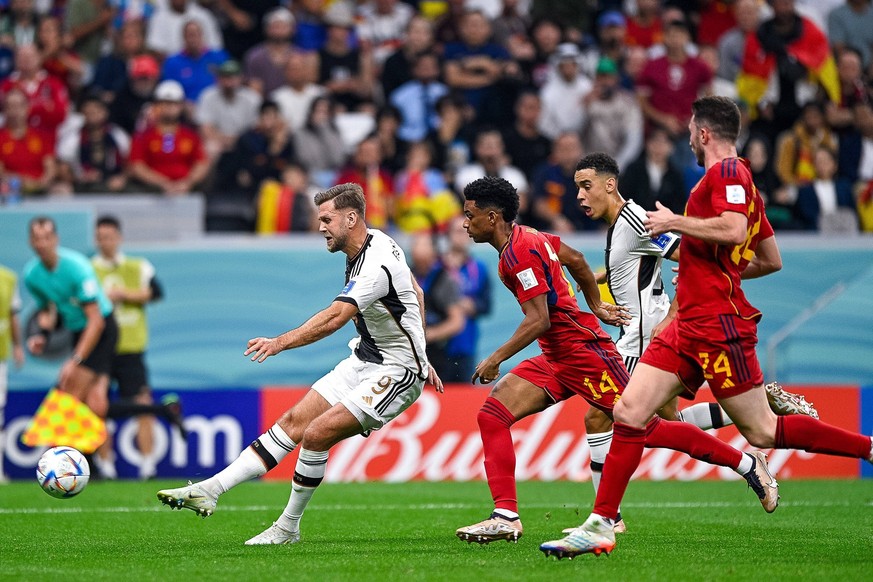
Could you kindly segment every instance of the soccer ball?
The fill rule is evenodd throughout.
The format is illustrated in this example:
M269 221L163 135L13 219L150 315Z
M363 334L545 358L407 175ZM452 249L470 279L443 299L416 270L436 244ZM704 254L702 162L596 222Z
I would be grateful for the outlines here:
M80 493L88 483L90 475L90 470L87 460L78 450L67 446L59 446L46 450L39 460L36 472L38 483L47 494L56 498L67 498L72 497Z

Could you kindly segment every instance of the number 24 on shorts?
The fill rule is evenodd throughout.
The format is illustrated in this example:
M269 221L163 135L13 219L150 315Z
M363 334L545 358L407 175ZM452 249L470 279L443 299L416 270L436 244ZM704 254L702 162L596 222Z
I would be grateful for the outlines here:
M725 351L720 351L713 360L713 354L706 352L699 352L698 355L700 365L705 379L711 382L714 378L714 374L721 374L724 378L721 387L722 389L733 387L734 383L730 379L732 376L730 361ZM712 374L709 370L710 361L712 361Z

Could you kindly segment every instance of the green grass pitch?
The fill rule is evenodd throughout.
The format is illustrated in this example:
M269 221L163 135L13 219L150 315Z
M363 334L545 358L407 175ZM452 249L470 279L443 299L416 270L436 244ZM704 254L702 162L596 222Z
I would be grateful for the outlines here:
M629 528L610 557L582 556L571 561L544 558L537 544L560 536L561 528L578 524L588 513L592 499L591 483L529 482L518 485L525 534L516 545L501 541L485 547L456 539L454 529L484 519L492 508L485 483L325 484L316 493L302 521L302 542L291 546L247 547L242 543L268 526L284 507L289 489L288 484L259 482L245 484L222 496L216 514L207 519L158 504L156 490L181 484L177 481L91 483L76 499L56 500L43 493L33 481L0 486L0 580L220 580L224 581L443 580L767 580L873 580L873 483L866 481L784 481L781 485L782 503L773 515L766 514L744 482L632 482L622 511Z

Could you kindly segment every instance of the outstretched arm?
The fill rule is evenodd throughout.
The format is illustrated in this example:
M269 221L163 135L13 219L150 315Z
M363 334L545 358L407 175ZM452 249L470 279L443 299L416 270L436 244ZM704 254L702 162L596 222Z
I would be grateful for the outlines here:
M701 218L675 214L671 210L656 201L657 210L647 212L647 219L643 222L650 236L656 236L670 231L681 234L691 236L705 242L723 245L736 245L746 241L748 221L747 217L739 212L727 211L718 216L710 218Z
M626 308L613 305L602 301L596 278L583 254L562 242L558 252L558 259L568 270L584 296L587 304L592 313L605 323L618 326L628 323L629 319Z
M513 356L538 338L550 328L550 321L546 294L540 294L525 302L521 306L524 313L524 318L510 338L493 353L477 365L476 370L470 381L475 384L477 377L483 385L489 383L498 378L500 364Z
M281 335L274 338L258 337L249 340L245 356L252 355L251 360L261 363L269 357L283 351L311 344L335 332L351 320L359 312L356 304L344 301L334 301L330 306L314 315L302 325Z

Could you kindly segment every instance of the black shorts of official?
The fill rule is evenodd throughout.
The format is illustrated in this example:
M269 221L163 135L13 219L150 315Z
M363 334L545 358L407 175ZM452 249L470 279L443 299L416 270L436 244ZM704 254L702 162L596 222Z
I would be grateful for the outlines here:
M117 383L119 399L131 399L141 394L149 391L147 372L143 352L124 354L116 354L112 363L110 378Z
M118 328L113 314L104 317L104 328L96 345L87 358L80 364L90 369L99 375L106 375L110 374L115 353L118 337ZM74 333L73 338L73 346L76 346L82 334L82 330Z

